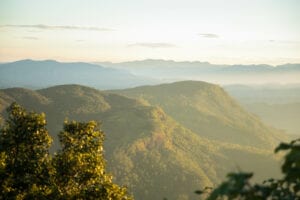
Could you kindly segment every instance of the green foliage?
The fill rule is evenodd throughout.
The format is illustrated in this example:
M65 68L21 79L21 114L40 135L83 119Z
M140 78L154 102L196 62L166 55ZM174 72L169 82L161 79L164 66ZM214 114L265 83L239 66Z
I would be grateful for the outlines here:
M251 173L230 173L228 176L228 180L220 184L217 188L212 191L207 199L208 200L228 199L231 200L237 199L252 200L263 200L267 199L278 200L300 200L300 139L293 141L289 143L281 143L275 150L276 153L280 151L284 151L288 150L290 151L286 154L284 162L282 166L282 171L285 176L281 179L276 180L272 178L265 181L261 184L252 184L250 179L254 175ZM208 192L205 190L200 190L195 192L197 194L202 194Z
M132 98L143 99L153 105L159 106L170 116L187 128L200 135L210 139L236 144L238 144L271 150L281 141L287 141L287 137L279 132L265 125L255 116L247 112L231 97L220 87L216 85L198 81L183 81L174 83L149 86L144 86L128 89L118 90L113 92L127 96Z
M90 199L113 200L123 200L132 199L127 194L126 189L114 184L110 175L105 172L105 161L103 157L103 144L104 136L103 132L98 129L96 122L92 121L87 123L69 122L65 122L64 130L59 135L62 146L62 150L52 159L49 154L49 148L52 140L46 128L45 114L37 114L33 112L28 112L23 108L14 102L8 109L8 119L5 125L1 130L0 135L0 200L5 199L66 199Z
M135 198L144 200L161 199L165 197L176 200L189 198L194 199L193 191L197 188L204 186L213 186L223 180L229 170L238 167L247 171L254 171L257 179L263 180L269 177L278 177L280 171L272 167L278 163L272 154L272 149L264 149L223 142L227 140L216 141L205 138L191 131L191 127L172 119L168 113L166 108L162 106L158 107L149 105L143 105L139 101L105 91L100 91L87 87L75 85L64 85L35 91L23 89L12 89L0 90L0 110L13 101L17 101L29 109L39 112L44 111L47 117L47 127L54 140L51 149L55 151L60 147L57 135L61 130L61 123L66 117L71 120L82 121L88 121L92 120L101 121L101 128L106 134L104 145L107 168L113 175L115 182L121 185L126 185ZM198 119L209 120L211 119L191 112L196 109L192 106L197 104L204 109L210 110L217 100L212 101L214 93L206 86L214 85L202 83L180 82L171 87L162 85L165 91L157 92L157 97L166 98L166 104L173 106L172 110L180 115L188 117L186 121L198 126L194 128L201 133L209 134L214 132L197 129L204 126L220 130L219 137L224 136L222 133L223 129L217 126L218 121L207 125L198 123ZM223 99L219 99L219 105L214 108L219 109L225 103ZM200 96L190 100L198 91ZM147 95L147 90L142 90L138 91ZM235 122L244 121L238 119L239 114ZM234 137L225 136L228 140ZM6 116L1 112L3 119ZM242 133L239 138L245 137ZM236 115L233 111L231 115ZM188 106L184 107L185 102ZM201 93L201 90L207 91Z
M97 127L97 123L93 121L86 123L79 123L74 121L72 122L65 122L64 129L59 135L62 146L62 150L55 156L54 161L55 168L57 169L56 174L56 180L59 192L64 199L109 199L120 200L131 199L126 194L126 189L112 183L112 176L105 173L105 162L103 156L103 144L104 136L103 132L99 131Z
M28 113L21 107L14 103L8 108L9 115L5 125L1 130L0 135L0 151L1 155L0 162L0 179L1 177L0 199L44 199L41 197L46 197L51 193L50 184L51 168L49 164L49 154L48 150L51 143L51 139L45 127L46 125L45 114Z

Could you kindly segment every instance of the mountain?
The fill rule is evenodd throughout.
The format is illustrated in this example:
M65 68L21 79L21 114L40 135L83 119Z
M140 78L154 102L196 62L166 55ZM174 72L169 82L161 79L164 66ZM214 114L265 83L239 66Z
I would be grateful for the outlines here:
M241 83L245 84L280 83L300 83L299 77L300 75L300 64L287 64L278 66L262 65L217 65L206 62L177 62L169 60L150 60L116 63L112 63L106 62L93 64L80 62L68 63L64 63L51 60L38 61L30 60L24 60L8 63L0 63L0 88L22 87L34 89L39 89L57 85L70 84L76 84L83 85L100 89L120 89L145 85L151 85L160 83L189 80L205 81L220 84L237 84Z
M16 61L16 62L0 64L0 88L19 87L33 88L34 89L43 88L56 85L69 84L81 84L102 89L123 88L147 84L154 82L152 80L138 77L131 74L127 71L122 69L115 69L102 67L102 66L79 62L75 63L63 63L51 60L40 61L26 60Z
M265 125L256 116L252 115L247 112L219 86L204 82L194 81L184 81L167 84L163 84L154 86L143 86L135 88L116 91L113 92L131 97L147 101L151 104L159 106L169 115L177 121L194 132L210 139L251 146L261 148L273 148L280 141L286 139L280 132Z
M147 60L126 62L120 63L96 63L105 66L128 70L133 74L140 76L156 78L164 82L188 80L197 80L220 84L248 84L279 83L300 83L299 77L300 75L300 64L288 64L275 66L260 64L262 65L221 65L211 64L207 62L198 62L200 61L190 62L184 61L178 62L170 60L157 60L149 59Z
M92 88L76 85L57 86L35 91L29 89L17 88L0 90L0 109L1 117L5 118L5 108L12 102L16 101L28 109L46 113L48 128L51 134L55 139L52 151L58 150L57 135L58 131L62 129L62 124L65 119L83 121L96 120L101 122L101 127L106 134L105 145L105 156L108 162L108 167L119 184L126 185L134 195L136 199L143 199L147 200L168 198L169 199L195 199L194 190L208 186L212 186L224 179L226 173L238 169L255 172L257 179L262 180L268 177L278 177L279 173L277 170L279 165L278 158L273 156L273 144L276 138L265 125L259 130L266 129L261 133L251 133L255 136L250 137L246 131L241 132L240 136L236 133L230 136L237 136L242 141L239 145L237 140L210 140L205 129L201 129L196 132L186 126L170 114L168 114L172 106L178 103L178 112L183 112L183 107L186 103L187 114L191 114L189 110L196 91L201 95L201 91L208 96L196 105L206 105L206 112L198 118L208 117L205 120L211 120L209 113L214 112L214 115L225 115L217 118L211 126L226 128L222 123L226 122L228 109L237 106L232 100L228 100L226 96L218 86L201 82L183 82L166 85L155 86L156 90L163 91L161 101L165 101L168 94L173 95L177 92L177 96L172 96L174 101L168 101L169 107L151 104L144 99L134 99L107 91L100 91ZM250 138L257 141L258 145L246 142L243 137ZM184 98L192 98L182 103L178 102L177 97ZM218 104L227 106L229 102L228 108L221 110L217 109ZM219 98L219 103L215 102L204 103L204 101ZM263 141L259 134L267 134L271 134ZM253 120L248 126L254 126L261 123ZM146 87L144 91L147 95L152 89ZM220 138L224 138L223 134L228 134L219 130ZM234 114L241 108L236 108L229 114ZM235 126L228 122L227 126ZM153 94L153 99L158 97ZM243 115L237 112L237 116Z

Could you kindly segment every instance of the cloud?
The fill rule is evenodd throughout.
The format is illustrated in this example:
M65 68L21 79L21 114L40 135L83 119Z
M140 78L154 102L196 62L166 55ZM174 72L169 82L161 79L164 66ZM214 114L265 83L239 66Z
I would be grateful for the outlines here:
M299 45L300 43L300 41L292 40L269 40L269 42L275 42L281 44L286 44Z
M216 34L210 33L199 33L198 35L203 37L206 38L219 38L220 36Z
M40 24L32 25L13 25L9 24L7 25L0 25L0 28L31 28L45 30L75 30L92 31L99 31L103 32L104 31L114 31L113 29L98 27L94 27L76 26L60 26L54 25L56 26Z
M135 44L130 44L127 46L132 47L140 47L155 48L173 48L177 47L176 45L169 43L133 43Z
M40 38L37 37L29 36L26 36L22 37L22 39L33 40L38 40Z

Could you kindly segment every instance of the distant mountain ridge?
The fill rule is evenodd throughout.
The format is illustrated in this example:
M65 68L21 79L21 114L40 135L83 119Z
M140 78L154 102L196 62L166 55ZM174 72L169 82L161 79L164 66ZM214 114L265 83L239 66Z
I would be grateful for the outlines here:
M39 89L57 85L72 84L77 84L92 87L103 90L110 89L120 89L145 85L151 85L161 83L188 80L192 80L203 81L220 84L254 84L277 83L300 83L300 64L288 64L276 66L264 65L217 65L206 62L178 62L166 60L152 60L136 61L120 63L112 63L106 62L94 64L81 62L64 63L53 60L36 61L27 59L8 63L0 63L0 88L22 87L34 89Z
M196 61L192 62L186 61L182 61L178 62L170 60L161 60L149 59L147 60L126 62L120 63L97 63L104 66L130 70L129 71L132 73L139 76L154 77L166 82L172 81L189 80L201 80L203 81L221 84L237 84L241 83L245 84L274 83L300 83L300 64L286 64L274 66L264 64L254 65L231 65L211 64L207 62L202 62Z
M140 67L138 68L149 66L157 67L159 66L170 67L174 66L183 67L187 66L192 67L211 67L226 68L230 69L231 68L249 68L253 70L260 70L258 69L264 70L268 69L269 70L293 69L300 70L300 63L289 63L277 65L261 64L213 64L208 62L194 61L176 61L172 60L156 59L145 59L147 60L142 60L123 62L116 63L108 62L95 62L95 64L103 64L103 66L110 65L120 66L124 66L125 68L129 68Z
M15 62L0 64L0 88L23 87L38 89L57 85L68 84L79 84L104 89L121 88L132 87L134 86L148 84L152 82L150 79L143 79L133 75L124 69L116 69L108 68L93 64L80 62L68 63L63 63L52 60L39 61L27 60L21 60Z

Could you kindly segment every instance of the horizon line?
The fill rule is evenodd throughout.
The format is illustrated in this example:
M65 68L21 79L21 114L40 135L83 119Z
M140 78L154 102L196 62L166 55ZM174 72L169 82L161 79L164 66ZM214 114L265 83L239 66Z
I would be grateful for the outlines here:
M136 62L155 61L173 62L176 63L198 63L214 65L224 65L233 66L238 65L247 66L252 65L256 66L265 65L274 67L283 65L294 64L300 64L300 60L299 62L282 62L282 64L278 64L274 65L275 64L261 63L236 63L232 64L226 63L215 63L207 61L193 60L178 60L168 59L154 58L150 58L131 60L114 62L105 60L106 61L93 61L81 60L61 59L55 59L51 58L49 59L47 58L43 59L26 58L22 59L13 60L5 61L0 61L0 64L4 64L22 61L27 61L25 60L32 61L40 62L45 61L53 61L61 63L80 63L99 64L103 63L118 64Z

